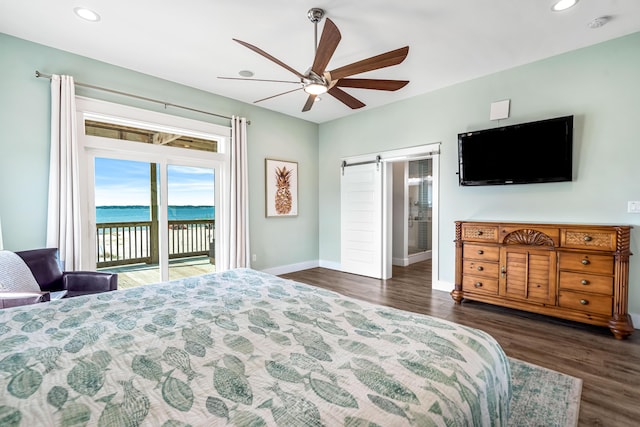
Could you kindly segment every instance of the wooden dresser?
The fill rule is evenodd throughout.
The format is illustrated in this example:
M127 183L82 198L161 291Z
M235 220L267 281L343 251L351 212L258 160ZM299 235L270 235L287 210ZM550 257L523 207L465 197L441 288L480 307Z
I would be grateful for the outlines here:
M455 288L450 294L458 305L464 298L557 317L570 320L608 327L617 339L623 339L633 333L633 324L628 312L628 293L630 242L630 226L614 225L610 226L600 225L457 221L456 226L456 259Z

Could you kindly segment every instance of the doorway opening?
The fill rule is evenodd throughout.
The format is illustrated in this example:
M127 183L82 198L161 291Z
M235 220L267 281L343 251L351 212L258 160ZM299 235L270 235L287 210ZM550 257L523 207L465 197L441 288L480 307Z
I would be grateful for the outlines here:
M83 268L119 273L119 288L125 288L188 277L220 270L225 255L222 249L225 224L223 187L228 168L228 128L84 98L79 104L79 141L83 153L81 165L87 178L81 191L84 202L81 214L87 227L83 227Z
M433 219L433 162L431 158L417 160L399 161L393 163L393 255L393 265L400 266L406 266L414 263L431 259L432 255Z
M393 266L407 266L414 262L430 262L431 284L436 284L438 276L438 205L439 143L420 146L342 159L341 193L341 271L383 279L392 278Z

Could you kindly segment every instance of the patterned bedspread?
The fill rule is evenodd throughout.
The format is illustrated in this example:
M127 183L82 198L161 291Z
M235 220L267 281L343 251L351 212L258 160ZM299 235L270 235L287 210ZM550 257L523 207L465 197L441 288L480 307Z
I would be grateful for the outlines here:
M484 332L438 319L366 303L318 288L247 269L240 269L126 290L0 310L0 425L5 426L204 426L220 425L261 426L498 426L506 425L511 391L508 360L497 342Z

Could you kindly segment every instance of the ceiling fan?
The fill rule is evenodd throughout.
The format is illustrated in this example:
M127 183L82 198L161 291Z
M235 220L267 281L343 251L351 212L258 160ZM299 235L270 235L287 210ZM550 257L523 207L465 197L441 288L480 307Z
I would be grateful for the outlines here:
M300 90L304 90L309 96L301 111L305 112L311 109L318 95L327 93L353 109L362 108L365 104L340 88L350 88L395 91L405 86L410 81L360 78L348 78L354 75L399 64L404 61L408 53L409 47L407 46L349 64L329 71L326 68L341 39L341 35L336 25L329 18L325 19L325 23L319 43L317 39L317 24L324 17L325 11L319 8L313 8L308 11L308 17L315 27L315 44L316 49L313 64L305 73L301 73L257 47L246 42L234 38L233 40L286 69L298 77L299 81L270 80L246 78L218 77L222 79L293 83L300 85L301 87L255 101L255 103Z

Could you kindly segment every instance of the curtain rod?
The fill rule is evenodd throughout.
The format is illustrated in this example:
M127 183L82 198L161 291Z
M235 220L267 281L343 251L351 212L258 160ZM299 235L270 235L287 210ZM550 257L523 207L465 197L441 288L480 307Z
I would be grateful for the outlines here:
M231 117L210 112L196 109L159 100L145 97L120 91L78 82L73 83L78 86L97 90L142 100L161 104L165 106L165 109L168 106L187 110L213 116L230 120L233 118ZM51 79L52 75L42 73L36 70L34 75L38 78L42 78ZM251 121L246 121L249 126Z

